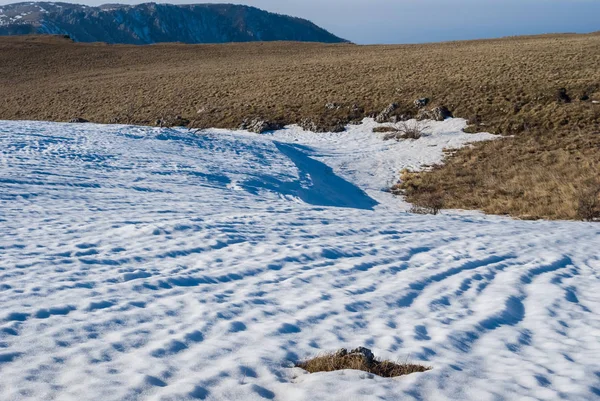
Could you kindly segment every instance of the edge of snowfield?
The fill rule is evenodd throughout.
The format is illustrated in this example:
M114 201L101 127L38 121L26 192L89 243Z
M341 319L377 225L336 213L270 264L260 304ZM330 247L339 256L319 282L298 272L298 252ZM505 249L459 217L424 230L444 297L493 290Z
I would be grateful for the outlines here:
M445 156L444 150L457 149L478 142L498 139L502 136L482 132L470 134L463 131L468 125L466 120L461 118L451 118L444 121L422 121L410 120L405 123L410 126L420 126L424 135L419 140L382 140L386 133L374 133L373 129L380 127L393 127L398 125L390 123L377 123L371 118L364 118L361 124L347 126L346 131L337 133L313 133L293 124L280 130L260 135L278 141L309 146L303 150L311 157L318 160L333 168L334 172L358 186L379 202L381 207L392 207L396 210L407 211L411 208L410 204L389 193L389 189L398 182L400 171L406 168L415 171L422 170L424 166L429 166L442 162Z
M461 132L467 122L457 119L429 123L428 135L418 140L384 141L371 130L380 124L368 119L342 133L313 134L294 126L266 134L210 129L194 134L185 129L0 121L0 401L33 400L87 401L274 400L290 401L335 400L436 401L589 400L600 397L600 225L576 222L520 221L472 212L445 211L441 216L408 215L406 202L385 192L397 179L401 168L417 168L441 161L444 148L455 148L496 136ZM388 380L358 371L307 374L292 363L325 351L358 346L369 346L378 357L419 362L434 367L431 371Z

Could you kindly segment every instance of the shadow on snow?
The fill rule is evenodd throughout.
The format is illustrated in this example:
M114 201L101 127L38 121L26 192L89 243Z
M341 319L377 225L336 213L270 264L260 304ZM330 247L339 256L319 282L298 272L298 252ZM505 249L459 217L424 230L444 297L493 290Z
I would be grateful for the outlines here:
M286 195L294 196L311 205L373 210L378 203L359 188L353 184L336 175L330 167L309 157L295 146L278 142L274 142L277 149L294 163L299 171L300 181L286 182L270 177L263 177L243 182L243 188L250 192L257 193L259 189L266 189Z

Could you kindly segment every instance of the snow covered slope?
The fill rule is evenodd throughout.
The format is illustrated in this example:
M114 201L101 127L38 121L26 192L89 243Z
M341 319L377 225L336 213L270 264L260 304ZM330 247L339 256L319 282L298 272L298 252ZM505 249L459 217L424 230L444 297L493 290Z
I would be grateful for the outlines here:
M195 134L179 129L0 121L0 400L342 400L587 400L600 399L600 225L569 222L527 222L456 212L434 217L405 214L403 202L381 192L403 166L415 167L439 160L442 149L490 137L459 133L465 121L449 120L431 127L431 135L416 141L384 142L370 132L370 120L344 134L310 134L293 127L267 135L210 130ZM391 380L352 371L307 375L292 363L320 352L363 345L373 349L377 356L426 363L434 370Z

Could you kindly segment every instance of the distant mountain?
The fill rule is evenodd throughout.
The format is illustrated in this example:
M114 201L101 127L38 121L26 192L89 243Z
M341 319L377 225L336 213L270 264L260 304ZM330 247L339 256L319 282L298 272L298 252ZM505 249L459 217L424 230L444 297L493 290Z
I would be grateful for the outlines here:
M73 40L81 42L99 42L133 44L147 44L163 42L204 43L244 42L255 41L295 41L337 43L346 41L306 20L267 12L254 7L228 4L211 4L177 5L149 3L134 5L108 4L96 7L66 3L44 2L28 2L0 6L0 35L41 34L56 34L69 35Z

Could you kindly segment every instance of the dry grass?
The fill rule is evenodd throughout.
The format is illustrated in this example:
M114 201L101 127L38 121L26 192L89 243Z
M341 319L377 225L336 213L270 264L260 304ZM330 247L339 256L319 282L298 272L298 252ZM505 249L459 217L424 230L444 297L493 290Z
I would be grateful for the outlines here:
M458 117L468 118L473 125L469 128L513 136L456 152L443 167L437 167L428 173L425 186L414 185L407 193L409 200L430 191L444 192L445 207L471 209L526 218L578 219L578 195L589 180L596 178L600 168L600 34L584 35L554 35L420 45L386 46L327 45L304 43L259 43L216 45L165 44L141 47L97 44L75 44L60 38L18 37L0 37L0 119L30 119L64 121L78 116L94 122L121 122L152 125L166 121L188 121L191 127L238 127L244 119L257 117L280 123L302 123L306 126L326 129L377 114L393 101L398 104L397 114L413 118L418 112L412 101L427 96L432 101L427 107L445 105Z
M431 367L414 364L375 359L369 364L361 356L353 355L346 355L342 356L335 352L327 353L299 363L295 366L302 368L310 373L329 372L348 369L364 371L376 375L387 378L396 377L431 370Z
M397 133L398 131L399 130L395 127L389 126L377 126L379 127L375 127L373 130L374 133Z
M600 220L600 182L591 182L578 192L578 205L577 210L578 216L581 220L590 221L596 221Z
M394 139L398 140L403 139L411 139L416 140L420 138L425 135L425 131L428 127L427 124L420 121L413 120L408 122L402 122L398 123L397 130L395 134L389 134L383 139Z
M505 214L527 219L551 218L580 219L578 212L580 193L589 191L589 182L597 178L600 170L600 134L596 138L562 131L566 137L560 138L530 136L524 135L476 145L472 148L460 150L447 159L444 166L436 166L427 173L415 173L405 176L398 188L405 194L410 202L419 203L420 198L430 193L443 193L445 197L444 208L479 209L492 214Z
M412 204L411 212L418 214L430 214L437 215L446 205L444 192L439 189L436 183L431 180L431 175L421 172L413 172L405 168L400 175L400 183L392 188L392 193L408 195Z

